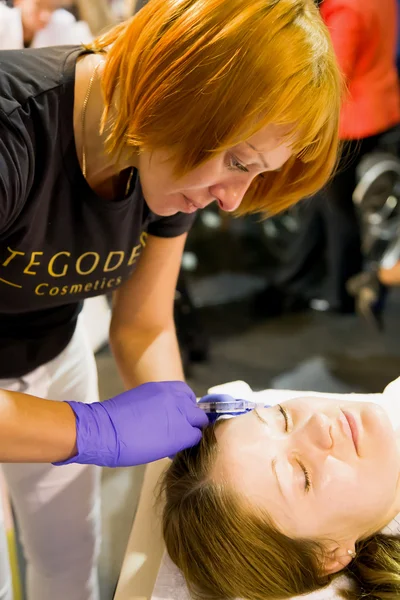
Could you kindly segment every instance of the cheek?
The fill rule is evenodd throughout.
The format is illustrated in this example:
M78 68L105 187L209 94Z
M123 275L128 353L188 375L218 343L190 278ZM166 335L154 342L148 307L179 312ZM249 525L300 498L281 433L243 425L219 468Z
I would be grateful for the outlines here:
M362 406L361 413L362 424L364 429L365 443L365 454L378 461L383 464L392 462L395 458L397 454L397 450L395 434L387 413L382 407L373 404Z
M325 501L330 502L334 505L348 504L355 497L359 496L360 490L365 482L363 481L364 477L362 473L352 466L334 459L330 458L326 462L322 470L322 474L320 480L315 483L320 490L321 495Z
M227 169L225 163L225 159L223 155L218 155L210 160L189 172L176 182L177 187L181 190L200 189L206 189L223 182L228 179L231 174Z
M220 156L214 158L194 169L180 178L176 178L174 174L173 161L170 154L160 151L156 151L152 153L145 153L139 157L139 169L141 182L148 190L167 195L176 193L180 193L191 190L203 190L222 182L225 174L224 167L224 158Z
M178 203L183 201L180 195L176 193L171 182L169 173L164 166L151 166L147 161L139 165L139 174L142 191L150 210L161 216L167 216L176 212L182 206ZM168 210L168 215L164 214L166 207ZM173 206L170 205L172 201Z
M320 503L338 516L351 516L355 519L368 517L375 518L392 502L395 489L393 474L381 470L378 478L375 466L370 464L366 461L360 461L356 464L351 466L335 460L333 463L326 467L321 486L321 492Z
M187 174L176 182L176 187L181 190L194 190L207 189L217 184L221 178L219 170L212 165L204 165Z

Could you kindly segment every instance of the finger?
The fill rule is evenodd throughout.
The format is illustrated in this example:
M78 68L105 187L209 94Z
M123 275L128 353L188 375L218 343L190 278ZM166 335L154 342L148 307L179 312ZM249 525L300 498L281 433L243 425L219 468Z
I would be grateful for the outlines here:
M203 428L209 425L209 420L205 412L201 409L195 406L187 408L189 409L186 412L186 417L189 423L194 427Z

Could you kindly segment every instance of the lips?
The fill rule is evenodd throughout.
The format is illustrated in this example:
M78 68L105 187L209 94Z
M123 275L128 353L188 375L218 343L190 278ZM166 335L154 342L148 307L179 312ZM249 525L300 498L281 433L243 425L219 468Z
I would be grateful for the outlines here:
M342 411L345 417L349 427L351 435L357 454L358 454L358 440L359 436L358 427L355 419L353 415L350 413L346 411Z

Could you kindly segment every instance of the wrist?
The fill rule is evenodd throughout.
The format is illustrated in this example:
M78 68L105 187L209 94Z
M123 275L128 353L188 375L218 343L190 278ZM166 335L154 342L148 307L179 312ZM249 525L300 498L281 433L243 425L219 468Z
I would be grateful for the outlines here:
M55 457L54 461L68 460L69 459L77 454L76 420L75 414L69 405L65 402L57 403L60 419L64 425L61 430L66 433L61 436L60 443L60 447L56 450L59 456Z
M72 401L67 401L64 403L73 413L75 418L76 436L75 452L70 457L55 464L62 465L74 463L85 464L94 464L100 466L113 466L115 462L117 454L117 440L113 425L106 409L103 403L97 402L90 404Z

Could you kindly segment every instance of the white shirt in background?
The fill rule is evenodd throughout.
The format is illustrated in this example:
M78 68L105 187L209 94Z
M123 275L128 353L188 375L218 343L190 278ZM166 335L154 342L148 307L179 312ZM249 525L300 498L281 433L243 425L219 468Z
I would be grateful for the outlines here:
M82 21L77 21L73 15L64 9L58 9L52 13L51 19L46 27L36 33L32 42L31 47L42 47L58 45L76 45L88 43L93 39L90 29L86 22ZM0 3L0 50L11 49L24 49L23 31L20 12L18 8L10 8Z

